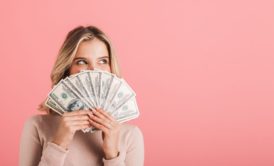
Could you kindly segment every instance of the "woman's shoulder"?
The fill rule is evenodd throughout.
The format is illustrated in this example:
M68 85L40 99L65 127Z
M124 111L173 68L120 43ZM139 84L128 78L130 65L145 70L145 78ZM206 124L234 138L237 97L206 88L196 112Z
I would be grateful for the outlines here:
M122 131L126 132L130 132L138 130L141 131L139 127L135 125L131 124L123 123L121 126Z
M25 122L25 127L34 127L39 128L44 126L50 124L54 123L56 120L57 116L53 114L36 114L38 115L34 115L28 118Z
M141 130L138 126L130 124L122 124L121 127L121 133L124 137L125 138L129 139L132 138L138 138L143 139L143 134Z
M47 121L55 119L57 116L54 114L38 114L30 116L27 120L28 121L36 123L44 123L42 122Z
M140 153L142 154L144 150L144 138L141 130L138 126L126 124L123 124L121 130L121 141L125 146L127 148L127 152L134 152L134 151L140 154Z

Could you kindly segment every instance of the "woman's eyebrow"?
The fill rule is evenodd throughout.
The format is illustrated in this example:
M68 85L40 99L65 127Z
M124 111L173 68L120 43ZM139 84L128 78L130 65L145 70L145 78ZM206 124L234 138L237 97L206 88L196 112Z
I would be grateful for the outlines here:
M72 60L75 60L82 59L86 60L86 58L84 57L77 57Z
M104 56L102 57L97 58L99 59L110 58L108 57L110 56Z

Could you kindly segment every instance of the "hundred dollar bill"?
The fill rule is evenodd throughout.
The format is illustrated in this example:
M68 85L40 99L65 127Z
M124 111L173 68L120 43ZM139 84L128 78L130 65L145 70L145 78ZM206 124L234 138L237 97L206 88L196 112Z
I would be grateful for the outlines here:
M87 110L89 107L87 103L85 103L83 98L79 96L67 86L64 82L64 80L61 80L51 91L48 96L60 107L64 110L70 112L78 110Z
M93 102L92 104L89 100L89 97L82 84L79 79L78 77L77 79L77 75L73 75L73 76L68 77L63 80L63 82L70 90L74 92L74 93L78 98L82 98L85 103L86 103L89 108L93 108Z
M112 81L109 88L108 93L107 97L106 95L105 103L103 105L103 109L107 112L112 113L108 110L110 103L111 105L111 102L115 96L115 95L119 89L121 87L122 83L121 79L120 79L114 75L113 76Z
M91 109L99 107L104 109L108 113L121 123L139 117L139 112L136 100L136 94L127 83L126 81L116 76L112 73L102 70L96 69L94 70L85 70L61 80L58 84L54 86L52 90L49 94L46 103L47 106L61 115L67 111L84 110ZM93 132L97 129L93 128L87 128L82 132Z
M98 107L100 106L100 95L101 91L100 86L101 82L100 84L101 78L101 73L98 71L91 71L93 72L89 72L89 76L91 81L92 87L95 93L95 99L97 108Z
M55 103L54 100L50 99L52 98L47 98L46 102L45 100L45 105L49 108L56 112L57 113L61 115L66 111L62 110L62 108Z
M114 77L115 76L110 73L106 72L102 72L101 76L101 80L100 83L101 81L100 90L101 88L100 101L101 101L100 104L100 108L104 108L104 106L106 102L106 100L109 94L110 87L113 81Z
M126 82L125 80L121 79L122 83L122 87L121 85L120 87L116 93L113 97L112 101L111 99L111 103L107 108L107 110L111 113L112 113L119 107L124 104L131 98L136 96L135 92L134 92Z
M92 108L96 108L95 94L91 86L91 81L89 75L89 71L87 71L79 73L76 77L78 80L80 84L76 87L82 89L82 91L84 91L86 98L90 103L91 105L92 103ZM77 87L80 86L82 87Z
M117 109L113 114L112 116L119 122L122 123L129 120L136 118L139 116L139 111L136 100L135 98L132 98L129 100L124 104L117 108Z
M80 110L88 110L89 108L88 104L84 101L84 99L77 94L67 86L64 82L64 80L61 80L51 91L48 96L51 99L63 110L70 112ZM95 128L89 128L81 130L85 133L88 132L94 132L95 130Z

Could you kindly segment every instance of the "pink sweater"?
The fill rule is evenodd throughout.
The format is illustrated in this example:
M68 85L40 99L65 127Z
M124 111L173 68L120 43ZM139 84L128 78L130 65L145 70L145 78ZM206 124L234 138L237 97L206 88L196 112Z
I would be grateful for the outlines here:
M131 125L123 124L121 130L120 135L119 152L120 150L119 156L113 159L109 160L104 159L103 155L104 155L101 147L102 143L102 132L98 131L94 133L84 133L81 131L76 132L72 141L67 150L51 142L53 134L57 128L57 125L60 115L52 114L46 115L36 115L27 120L22 133L20 145L20 156L19 165L22 166L91 166L103 165L108 166L142 166L144 163L144 145L143 136L139 128Z

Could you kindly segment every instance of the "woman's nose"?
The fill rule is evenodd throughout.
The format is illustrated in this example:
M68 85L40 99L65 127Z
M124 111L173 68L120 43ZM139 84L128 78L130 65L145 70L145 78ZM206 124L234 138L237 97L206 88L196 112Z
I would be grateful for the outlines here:
M94 70L94 67L90 65L88 69L89 70Z
M94 70L95 66L94 64L90 63L89 68L88 66L88 70Z

